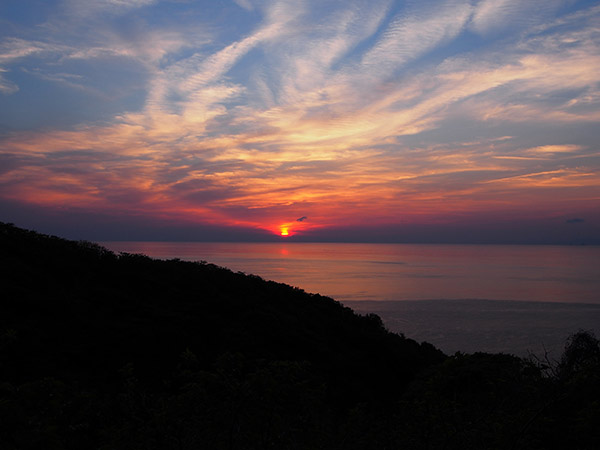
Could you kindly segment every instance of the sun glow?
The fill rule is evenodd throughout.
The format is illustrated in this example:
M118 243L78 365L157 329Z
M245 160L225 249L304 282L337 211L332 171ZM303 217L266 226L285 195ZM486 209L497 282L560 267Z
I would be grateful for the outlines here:
M280 232L281 236L289 236L289 234L288 227L281 227Z

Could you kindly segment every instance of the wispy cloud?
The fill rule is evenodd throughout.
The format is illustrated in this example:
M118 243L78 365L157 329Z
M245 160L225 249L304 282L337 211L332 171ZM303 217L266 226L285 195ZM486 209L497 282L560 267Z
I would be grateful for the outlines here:
M14 83L9 80L5 79L2 74L2 73L7 72L7 70L0 68L0 92L4 94L11 94L18 91L18 86Z
M471 6L469 2L461 2L449 1L436 6L435 10L423 10L405 13L399 13L391 22L375 45L362 57L362 64L368 67L368 71L382 72L379 76L389 76L392 72L406 63L428 51L433 49L441 43L446 45L460 33L470 17L471 13Z
M57 53L63 50L63 46L48 44L42 42L23 39L19 38L9 37L0 41L0 93L7 94L16 93L19 89L18 84L6 78L1 74L9 71L6 67L20 60L28 57L34 55L46 53Z
M4 64L9 63L17 59L26 57L30 55L54 49L53 47L41 42L32 41L16 38L7 38L0 43L0 64Z
M482 0L475 7L471 23L471 28L478 33L485 35L501 31L508 28L513 32L515 29L519 30L543 23L547 21L559 7L566 3L564 0L530 0L525 2L518 0Z
M173 27L174 21L161 21L159 14L169 13L160 2L106 0L102 2L63 2L63 11L48 19L43 32L4 37L0 46L0 92L16 99L24 75L74 91L97 92L97 102L110 102L108 83L136 86L145 97L112 117L59 129L35 128L2 136L2 154L11 155L11 169L0 175L0 197L55 207L63 205L178 217L198 221L278 230L282 223L305 227L328 226L340 220L356 224L433 219L461 212L526 210L528 204L544 205L548 214L553 203L564 209L596 200L600 185L597 133L592 126L600 120L600 9L596 7L559 16L563 2L455 1L397 3L386 1L336 3L244 0L231 5L235 25L213 25L210 17ZM77 42L72 38L76 15L94 31ZM155 11L156 26L132 11ZM127 33L121 31L117 15L131 26ZM133 80L120 73L126 65Z
M531 148L524 151L526 153L541 154L545 154L552 153L550 154L565 153L571 153L576 152L582 149L582 147L577 145L545 145Z
M157 3L158 0L63 0L64 9L67 14L77 16L79 19L104 13L117 14L121 14L128 11Z

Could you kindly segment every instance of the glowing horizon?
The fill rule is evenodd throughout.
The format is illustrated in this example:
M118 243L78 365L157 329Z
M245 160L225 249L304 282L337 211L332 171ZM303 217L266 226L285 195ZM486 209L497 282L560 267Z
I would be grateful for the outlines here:
M0 8L0 200L8 221L19 221L19 207L56 217L82 214L134 229L133 223L154 223L158 227L223 227L290 237L334 235L336 229L369 230L474 225L518 230L518 223L564 223L567 230L600 228L600 7L593 1L454 0L431 2L352 1L342 2L239 0L228 3L144 0L50 1L35 11L17 2Z

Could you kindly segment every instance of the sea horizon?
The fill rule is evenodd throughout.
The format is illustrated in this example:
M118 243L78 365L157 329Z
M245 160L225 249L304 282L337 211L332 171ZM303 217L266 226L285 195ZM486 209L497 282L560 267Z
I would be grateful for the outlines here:
M156 258L202 261L297 287L306 291L331 297L361 314L374 313L379 315L388 329L419 341L428 341L447 353L484 351L511 353L523 356L548 352L559 355L567 335L581 329L594 329L600 321L600 267L600 246L443 244L323 243L284 242L264 243L137 241L108 241L98 243L116 252L139 253Z
M571 243L549 242L494 242L490 241L486 242L437 242L427 241L419 242L383 241L352 241L316 240L295 240L292 238L283 238L276 240L206 240L194 239L196 240L184 239L180 240L174 239L144 239L140 240L124 239L77 239L80 240L94 242L100 245L118 243L151 243L204 244L353 244L386 245L392 244L403 245L409 245L472 246L521 246L542 247L546 246L569 247L596 247L600 248L600 243L592 242L575 242Z

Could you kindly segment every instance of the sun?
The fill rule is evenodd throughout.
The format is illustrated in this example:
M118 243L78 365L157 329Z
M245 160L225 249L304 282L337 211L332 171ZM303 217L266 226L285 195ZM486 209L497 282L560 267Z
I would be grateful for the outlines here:
M281 236L289 236L289 234L288 227L282 227L281 226L280 231Z

